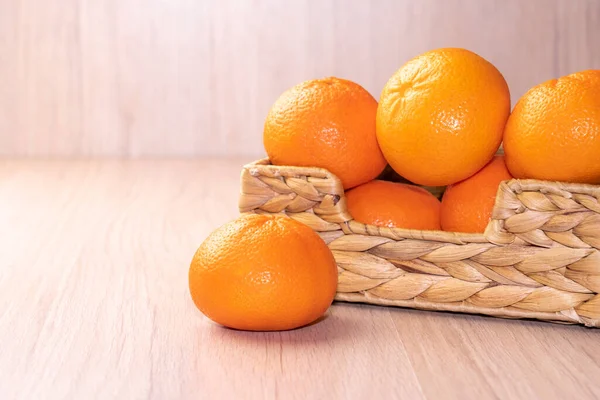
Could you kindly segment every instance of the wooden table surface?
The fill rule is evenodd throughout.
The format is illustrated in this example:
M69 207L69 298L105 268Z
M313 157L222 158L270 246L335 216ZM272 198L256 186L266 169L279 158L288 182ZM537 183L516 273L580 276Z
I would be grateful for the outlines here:
M279 398L283 399L390 398L423 399L455 398L546 399L600 399L600 329L371 306L335 303L321 322L306 328L282 333L254 333L229 330L209 322L193 306L187 288L188 267L194 251L211 230L236 216L240 166L247 160L82 161L0 161L0 399L192 399Z

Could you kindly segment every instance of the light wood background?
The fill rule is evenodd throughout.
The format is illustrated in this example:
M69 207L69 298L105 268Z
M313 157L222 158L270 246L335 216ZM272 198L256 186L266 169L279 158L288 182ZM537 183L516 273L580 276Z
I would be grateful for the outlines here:
M237 215L240 167L246 160L142 160L76 161L0 160L0 400L93 399L207 399L333 399L479 399L559 399L596 400L600 398L600 329L363 305L333 304L324 320L312 326L288 332L257 333L228 330L209 322L194 306L188 291L187 270L196 249L212 229Z
M283 90L305 79L334 75L361 82L376 98L389 76L407 60L424 51L443 46L468 47L490 60L505 74L515 100L530 87L545 80L579 70L600 67L600 0L290 0L103 0L0 0L0 155L25 156L137 156L262 155L262 124L268 108Z

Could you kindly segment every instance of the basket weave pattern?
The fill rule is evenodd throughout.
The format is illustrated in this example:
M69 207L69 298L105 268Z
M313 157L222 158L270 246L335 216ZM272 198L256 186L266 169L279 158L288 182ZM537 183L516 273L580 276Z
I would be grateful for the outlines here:
M334 254L339 270L337 300L423 309L473 313L509 318L531 318L555 322L583 324L590 327L600 327L600 186L527 180L513 180L501 183L492 217L484 234L464 234L436 231L424 231L378 227L353 221L347 211L343 188L338 178L324 169L274 166L267 160L261 160L243 167L241 181L240 212L282 213L307 225L320 234Z

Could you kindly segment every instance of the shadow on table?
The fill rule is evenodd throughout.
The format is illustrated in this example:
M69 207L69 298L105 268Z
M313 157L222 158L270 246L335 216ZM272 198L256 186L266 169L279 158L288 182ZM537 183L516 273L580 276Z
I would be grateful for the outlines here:
M210 339L219 342L226 344L231 341L237 345L261 343L267 341L280 341L285 344L292 344L298 346L306 345L311 346L322 342L333 343L341 341L349 341L353 335L360 334L360 325L348 315L340 315L330 311L314 322L304 327L286 331L258 332L236 330L221 326L208 320L205 321L209 332Z

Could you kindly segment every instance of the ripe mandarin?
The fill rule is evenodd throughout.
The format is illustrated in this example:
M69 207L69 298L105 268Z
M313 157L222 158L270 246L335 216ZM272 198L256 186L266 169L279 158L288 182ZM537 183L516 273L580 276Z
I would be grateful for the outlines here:
M265 149L272 163L276 165L308 166L325 168L341 179L345 190L373 179L382 172L386 164L377 142L375 131L375 117L377 110L377 102L366 90L356 83L346 80L332 77L304 82L284 92L274 104L268 114L264 128L263 140Z
M503 130L510 111L510 96L507 84L500 72L490 63L476 54L465 49L445 48L427 52L411 60L397 71L386 84L382 92L377 112L377 139L387 161L400 175L415 183L428 186L445 186L462 180L472 175L488 163L498 149L502 139Z
M441 226L444 231L475 233L484 232L489 222L494 206L499 184L503 181L513 179L506 167L503 156L495 156L485 167L472 176L462 181L447 187L441 202Z
M420 187L408 184L374 180L350 190L346 194L348 211L356 221L366 224L387 227L393 227L424 230L440 230L440 203L438 199L426 190Z
M337 283L337 265L330 250L318 234L304 224L282 216L252 214L242 216L214 231L202 244L194 255L189 272L189 288L194 303L202 313L219 324L236 329L259 331L288 330L309 324L324 314L333 301Z
M515 178L528 178L544 180L589 183L600 183L600 70L587 70L551 80L534 87L524 94L517 103L507 123L504 134L504 145L507 167Z

